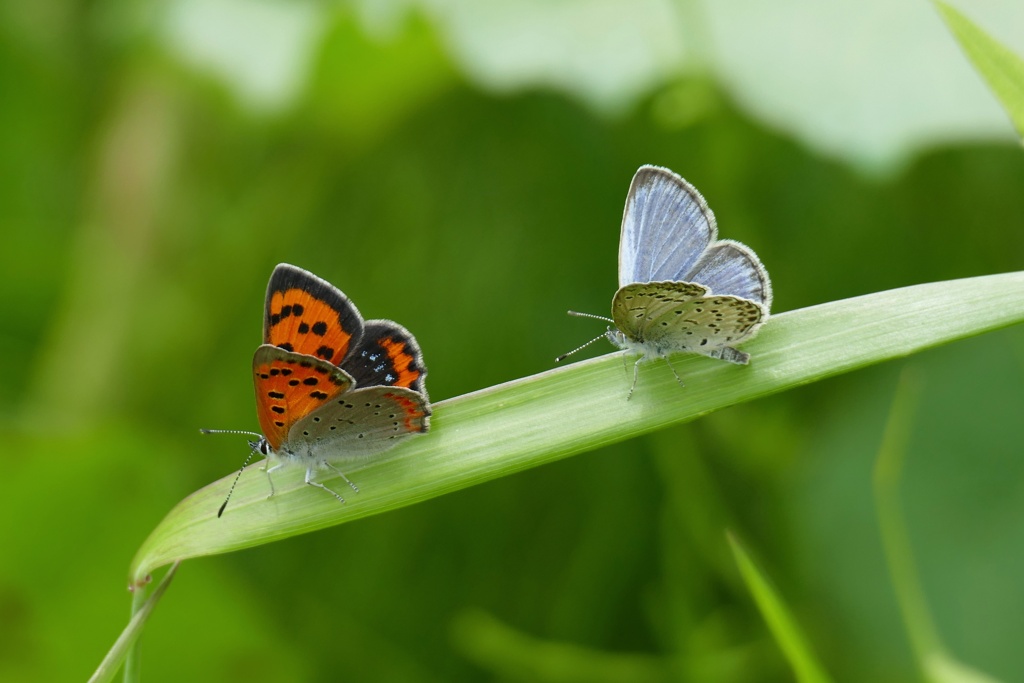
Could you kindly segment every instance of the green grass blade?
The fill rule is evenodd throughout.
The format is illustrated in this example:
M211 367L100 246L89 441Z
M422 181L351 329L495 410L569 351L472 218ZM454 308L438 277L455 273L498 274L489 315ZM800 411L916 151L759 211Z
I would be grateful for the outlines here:
M877 511L885 553L898 602L917 661L925 680L931 683L996 683L996 679L959 662L948 654L936 629L923 591L917 578L918 574L911 549L910 539L900 507L899 485L920 389L913 376L904 372L896 392L874 469L874 487Z
M130 650L135 646L144 626L155 606L169 586L177 570L178 564L174 562L161 581L149 596L134 613L128 624L125 628L90 679L89 683L105 683L112 680L126 658ZM136 661L136 666L127 667L125 680L138 680L138 669ZM143 590L138 586L137 591Z
M269 500L266 476L255 467L247 468L222 519L215 515L230 485L231 475L186 497L164 518L138 551L130 570L134 582L171 561L241 549L390 510L686 421L721 408L1024 320L1024 273L1018 272L902 288L793 311L773 317L758 337L743 348L752 354L751 366L741 367L701 357L680 357L672 362L687 385L681 388L664 362L644 363L633 399L625 400L631 377L619 353L604 356L436 403L431 433L410 440L383 456L345 469L362 490L343 505L324 492L304 485L302 471L285 469L274 475L278 494ZM227 464L239 455L237 448L223 458Z
M883 544L894 586L909 637L919 663L925 661L929 655L942 650L941 640L935 631L926 600L916 579L917 572L910 549L909 537L900 512L898 489L919 389L911 376L904 371L891 407L881 446L876 459L873 478L876 506Z
M626 680L632 683L668 683L680 678L674 676L670 662L656 655L636 652L611 652L589 648L574 644L538 638L516 630L487 613L476 609L464 613L453 621L452 635L455 645L465 657L492 675L495 680L526 681L537 683L618 683Z
M1009 115L1019 135L1024 139L1024 60L987 34L987 33L954 8L943 2L936 2L938 8L945 22L976 69L982 76L996 95Z
M727 536L742 577L755 600L761 613L780 648L792 667L797 681L801 683L827 683L831 680L818 662L797 623L790 613L786 605L768 580L762 573L739 541L730 532Z
M999 679L994 678L984 673L971 668L951 658L943 652L934 652L923 663L929 681L936 683L1000 683Z

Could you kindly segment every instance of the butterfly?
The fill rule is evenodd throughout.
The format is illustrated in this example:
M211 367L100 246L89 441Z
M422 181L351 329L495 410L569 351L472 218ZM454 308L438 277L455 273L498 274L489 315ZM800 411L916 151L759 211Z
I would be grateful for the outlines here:
M416 339L402 326L389 320L365 320L346 295L328 282L296 266L281 264L275 268L268 284L264 314L263 343L254 353L253 370L257 415L262 433L238 432L259 438L249 442L251 449L275 464L265 468L273 496L274 488L271 473L285 465L299 464L306 468L305 483L328 491L343 503L342 496L313 477L318 470L333 470L357 493L359 488L334 465L384 452L409 436L428 431L431 411L425 385L427 371ZM227 498L217 514L221 516L228 502ZM223 433L230 430L202 430Z
M752 338L769 318L772 296L771 282L764 267L752 249L734 240L718 240L715 217L702 196L692 185L667 168L644 165L634 175L627 196L621 228L619 252L619 287L612 300L612 318L570 311L571 315L601 319L613 324L606 333L557 358L557 362L604 337L629 353L639 354L627 400L635 389L640 361L653 358L665 358L678 381L682 383L667 357L674 352L687 352L700 354L742 365L748 364L750 356L734 347Z

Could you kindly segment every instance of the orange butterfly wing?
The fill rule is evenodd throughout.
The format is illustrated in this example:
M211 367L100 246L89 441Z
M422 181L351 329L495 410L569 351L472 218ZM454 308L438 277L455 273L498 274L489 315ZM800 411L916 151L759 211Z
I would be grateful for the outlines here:
M329 283L297 267L281 264L274 271L268 286L264 323L264 343L297 353L314 356L339 366L348 353L353 340L359 341L363 333L363 320L353 303L339 290Z
M352 387L354 381L346 372L327 361L289 351L267 344L259 346L253 358L254 380L258 417L264 437L273 449L277 450L287 439L290 428L298 421L309 415L326 403Z
M359 387L378 385L397 386L411 389L426 396L425 382L426 370L421 352L413 335L400 325L389 320L372 320L364 322L364 336L343 364L344 369L353 377Z

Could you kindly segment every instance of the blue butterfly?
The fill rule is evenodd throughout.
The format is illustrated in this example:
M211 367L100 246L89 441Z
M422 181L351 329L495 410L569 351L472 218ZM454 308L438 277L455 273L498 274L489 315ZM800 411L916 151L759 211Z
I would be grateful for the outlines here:
M746 365L750 356L734 347L752 338L769 317L772 298L771 279L752 249L734 240L718 240L715 218L703 197L693 186L669 169L647 165L637 170L628 192L621 229L619 256L619 288L612 301L612 318L569 311L571 315L597 318L614 324L606 333L555 360L559 361L603 337L629 353L639 354L628 399L636 386L639 363L645 359L662 358L677 352L695 353Z

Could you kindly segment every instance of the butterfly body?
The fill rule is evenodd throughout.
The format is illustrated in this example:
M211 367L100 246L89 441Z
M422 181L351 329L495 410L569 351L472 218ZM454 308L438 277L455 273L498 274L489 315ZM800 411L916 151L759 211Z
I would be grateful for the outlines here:
M386 451L408 436L428 431L431 411L425 386L426 368L416 339L403 326L388 320L364 320L352 302L333 285L304 270L287 264L276 266L268 285L264 315L263 342L252 358L257 415L263 433L249 445L274 464L266 469L268 474L287 464L304 466L308 484L325 489L344 503L340 495L314 479L318 470L331 470L345 478L334 465L359 460Z

